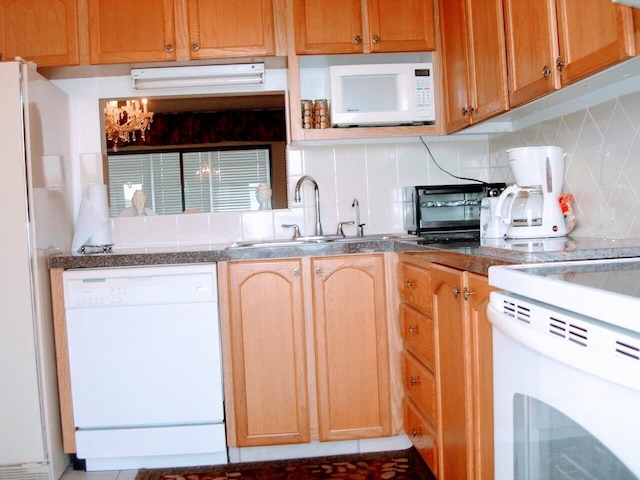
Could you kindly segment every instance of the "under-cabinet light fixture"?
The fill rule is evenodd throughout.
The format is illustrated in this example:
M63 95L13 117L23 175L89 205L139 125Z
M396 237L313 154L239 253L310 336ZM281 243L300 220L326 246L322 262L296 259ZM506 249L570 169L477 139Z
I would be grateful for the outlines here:
M263 84L264 80L265 69L263 63L251 63L248 64L208 65L204 66L170 67L131 69L131 75L134 89L142 90L150 89L185 87L220 86Z

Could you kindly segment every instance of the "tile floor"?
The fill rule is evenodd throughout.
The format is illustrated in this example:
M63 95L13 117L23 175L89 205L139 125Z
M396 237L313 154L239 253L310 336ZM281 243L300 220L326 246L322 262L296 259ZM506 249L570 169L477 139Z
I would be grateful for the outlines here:
M60 480L134 480L138 470L109 471L93 472L75 471L70 468L63 474Z

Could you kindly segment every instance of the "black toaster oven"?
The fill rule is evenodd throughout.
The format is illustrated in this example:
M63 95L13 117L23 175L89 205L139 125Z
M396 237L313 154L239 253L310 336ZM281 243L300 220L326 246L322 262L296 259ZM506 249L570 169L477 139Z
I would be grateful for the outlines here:
M438 236L479 238L480 226L480 211L482 198L499 196L506 186L504 183L494 183L488 184L476 183L474 184L439 185L404 187L403 192L404 214L404 226L407 233L423 236Z

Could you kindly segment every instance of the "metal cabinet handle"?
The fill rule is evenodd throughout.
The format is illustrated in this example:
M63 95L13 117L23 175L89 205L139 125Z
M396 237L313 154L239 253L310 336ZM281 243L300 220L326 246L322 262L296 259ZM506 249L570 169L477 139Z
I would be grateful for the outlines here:
M543 68L542 73L545 78L549 78L549 77L551 74L551 70L546 64Z
M565 64L559 56L556 60L555 65L557 70L561 72L565 66Z
M453 287L452 289L453 297L456 298L457 298L458 294L462 293L461 292L461 290L456 287Z
M381 39L380 38L378 35L373 35L372 39L372 43L375 44L379 43Z
M167 44L165 47L165 51L168 53L173 53L175 49L175 48L173 44Z
M319 277L323 275L323 269L320 267L318 266L314 268L314 275L318 277Z
M411 288L415 286L416 284L415 282L411 280L407 280L406 282L406 286L407 288Z
M296 278L300 276L300 269L297 267L293 267L291 271L291 274L293 278Z
M420 384L420 377L415 377L411 376L410 378L410 382L411 386L421 385Z
M356 35L353 40L356 45L358 45L362 43L362 37L360 35Z
M408 330L409 334L415 334L419 333L419 328L415 326L409 326Z
M469 300L467 299L472 295L476 293L471 291L466 288L468 287L464 287L463 292L463 296L465 300Z
M414 438L418 437L422 435L421 430L419 427L413 427L412 430L412 435Z
M191 49L194 53L195 52L199 51L200 47L198 43L195 42L191 44Z
M475 110L476 109L472 106L464 106L466 107L462 107L461 112L462 110L462 115L465 116L474 112Z

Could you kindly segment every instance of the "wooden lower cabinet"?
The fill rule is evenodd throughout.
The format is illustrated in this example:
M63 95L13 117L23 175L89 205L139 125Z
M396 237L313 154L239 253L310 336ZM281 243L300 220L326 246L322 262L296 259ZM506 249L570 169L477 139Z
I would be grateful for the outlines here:
M225 355L225 390L229 422L231 446L259 446L378 437L391 435L388 339L386 321L384 256L370 255L221 262L219 266L219 278L226 291L226 299L221 295L221 314Z
M490 290L487 277L423 261L411 266L410 257L406 255L407 264L400 263L401 270L408 267L422 269L422 275L429 278L429 288L420 290L422 294L432 299L432 310L420 310L410 303L406 294L406 284L399 283L401 302L400 317L404 347L402 359L405 390L405 431L439 480L485 480L492 479L494 474L493 455L493 392L492 369L492 331L486 313Z
M278 260L229 263L226 274L228 289L228 318L226 324L230 337L231 368L225 368L225 382L231 381L233 393L236 442L238 446L253 446L308 442L310 438L309 427L306 363L306 352L301 271L301 259Z
M311 259L313 304L313 314L315 329L315 353L318 400L319 436L320 441L389 436L391 432L390 394L389 389L390 381L384 273L384 259L382 255L320 257Z

